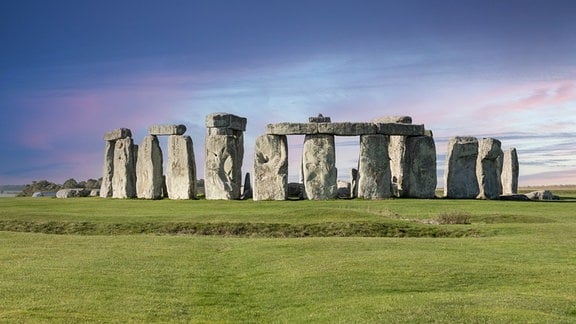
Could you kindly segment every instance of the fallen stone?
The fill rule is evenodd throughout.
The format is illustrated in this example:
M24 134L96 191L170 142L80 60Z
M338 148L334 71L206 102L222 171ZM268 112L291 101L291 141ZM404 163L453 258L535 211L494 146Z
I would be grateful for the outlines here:
M517 193L518 189L519 166L517 153L515 148L510 148L512 149L505 150L503 155L502 164L501 180L502 184L502 190L503 194L508 195Z
M148 128L149 135L183 135L186 131L187 130L186 126L181 124L179 125L173 124L169 124L171 125L153 125Z
M163 190L163 158L161 149L157 137L154 135L148 135L143 140L138 149L138 157L136 165L136 189L138 198L149 199L158 199L162 198Z
M357 197L365 199L377 199L388 198L392 196L391 185L390 159L388 153L388 144L385 135L362 135L360 138L360 144L358 168L358 188Z
M341 199L350 199L351 197L351 183L346 181L341 180L337 180L337 197Z
M136 177L135 166L136 162L137 146L133 144L132 138L128 137L129 138L120 139L115 142L113 174L112 183L112 197L121 199L126 198L136 198Z
M540 191L535 191L525 194L526 197L531 200L558 200L561 198L558 196L554 195L551 191L547 190L538 190Z
M413 137L406 137L405 144L406 149L405 153L404 176L402 186L402 190L403 196L413 198L421 198L426 199L435 198L435 192L437 185L436 154L434 139L428 136L417 136Z
M247 122L247 118L237 116L229 113L217 112L219 113L214 113L207 115L205 120L205 124L207 128L225 128L237 130L241 131L245 131Z
M474 137L452 137L448 143L445 172L444 177L444 196L448 198L457 199L472 199L477 197L479 193L479 189L478 180L476 174L476 164L478 156L478 140Z
M90 192L89 196L92 197L96 197L100 196L100 189L93 189L91 190L90 191Z
M479 193L476 199L496 199L500 196L501 192L500 168L499 167L498 158L502 155L501 144L499 140L492 138L483 138L478 143L478 155L476 165L476 174L479 187Z
M288 168L288 153L287 140L286 136L278 135L261 135L256 140L254 162L254 181L253 200L287 200Z
M303 192L304 188L302 183L288 183L288 189L287 194L288 198L293 198L304 199L304 195Z
M195 159L192 140L190 136L180 135L172 135L168 137L168 143L166 175L166 187L169 199L196 199L196 172Z
M124 139L132 136L131 131L130 129L126 128L120 128L105 133L104 137L102 138L106 141L113 141L121 139Z
M499 196L499 200L514 201L530 201L531 199L526 196L527 195L521 194L504 194Z
M59 198L69 198L84 197L88 197L90 193L90 191L82 188L73 188L71 189L62 189L56 192L56 197Z
M335 148L333 135L307 135L304 140L302 169L303 171L304 185L306 197L311 200L323 200L336 198L337 194L337 170L335 164Z

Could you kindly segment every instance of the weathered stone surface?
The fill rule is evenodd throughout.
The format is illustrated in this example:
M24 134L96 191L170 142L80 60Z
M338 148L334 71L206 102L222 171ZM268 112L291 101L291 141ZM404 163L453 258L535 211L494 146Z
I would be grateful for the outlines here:
M364 134L376 134L378 128L377 124L367 123L339 122L341 123L318 123L317 132L319 134L329 134L341 136L356 136Z
M112 181L114 173L114 161L115 141L106 141L104 154L104 158L102 174L102 180L100 193L100 197L105 198L112 197L113 190L112 187Z
M130 129L126 128L120 128L105 133L104 137L102 138L106 141L113 141L121 139L124 139L132 136L131 131Z
M206 127L211 128L225 128L237 130L241 131L245 131L247 122L247 118L237 116L232 114L221 112L217 112L219 113L214 113L207 115L205 121Z
M91 190L90 191L89 196L92 197L96 197L100 196L100 189L93 189Z
M417 136L415 137L406 137L405 142L405 149L404 174L402 186L403 196L413 198L423 198L427 199L435 197L435 192L437 185L436 154L435 143L433 138L429 136Z
M318 123L291 123L283 122L285 123L268 124L266 127L266 134L275 135L290 135L313 134L318 134Z
M559 200L560 198L552 193L551 191L547 190L538 190L540 191L536 191L525 194L526 197L531 200Z
M136 148L131 137L117 140L115 144L114 155L113 175L112 182L112 198L132 198L136 197L136 174L135 170L136 158Z
M399 123L412 124L412 117L410 116L381 116L383 117L379 117L372 120L373 123Z
M168 124L166 125L153 125L149 127L148 131L150 135L183 135L186 131L187 129L185 125Z
M306 135L303 148L303 159L302 166L304 182L304 186L307 198L311 200L320 200L337 198L337 170L335 164L335 154L334 135Z
M390 159L388 153L388 144L385 135L364 135L360 137L360 143L358 171L358 188L357 197L365 199L377 199L388 198L392 196L391 185Z
M266 131L267 134L283 135L310 135L321 134L345 136L355 136L375 134L394 135L417 136L424 135L425 130L423 125L418 125L395 123L353 123L345 122L343 123L287 123L267 124Z
M136 165L136 189L138 198L151 199L158 199L162 198L163 190L163 172L162 168L163 160L162 152L157 137L154 135L148 135L143 140L138 149L138 157Z
M478 140L474 137L452 137L449 142L448 145L444 178L444 195L448 198L459 198L472 199L477 197L479 193L479 189L478 180L476 176L476 165L478 154Z
M505 150L503 155L502 168L501 178L502 186L502 191L504 195L517 194L518 189L519 166L517 152L515 148L510 148L512 149Z
M182 135L172 135L168 137L168 142L166 176L166 186L169 199L196 199L196 170L192 139L188 136Z
M246 173L245 177L244 178L244 184L242 188L241 200L245 200L253 198L253 190L251 185L250 174L251 173Z
M88 190L81 188L74 188L70 189L62 189L56 192L56 197L59 198L67 198L84 197L88 197L90 194L90 190Z
M479 193L476 199L496 199L500 196L501 190L500 172L498 162L498 158L502 153L500 140L491 138L484 138L478 141L478 155L476 165L476 174L479 187Z
M288 171L288 157L287 140L286 136L278 135L261 135L256 140L254 162L254 183L253 200L283 200L287 199Z
M239 154L239 146L237 136L217 135L206 137L205 146L206 153L205 156L205 193L206 199L213 200L231 200L240 198L241 178L241 160Z
M391 180L393 188L393 195L397 197L403 197L404 195L403 187L405 167L406 149L406 136L389 136L388 148L389 160L391 176Z

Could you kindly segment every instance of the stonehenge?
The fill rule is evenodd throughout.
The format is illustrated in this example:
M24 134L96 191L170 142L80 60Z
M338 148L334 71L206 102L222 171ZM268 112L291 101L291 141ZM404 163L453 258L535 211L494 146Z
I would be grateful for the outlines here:
M213 113L206 116L205 156L203 191L207 200L223 200L252 199L256 201L298 199L323 200L339 198L382 199L397 197L428 199L436 197L437 177L436 147L432 132L421 125L413 124L410 116L391 116L378 118L368 122L332 122L330 117L320 115L309 118L307 123L285 123L267 124L264 133L256 138L253 165L253 183L249 172L242 183L242 170L244 151L244 133L247 123L246 118L227 113ZM197 199L196 164L192 138L188 136L184 125L151 125L139 146L134 144L131 129L120 128L104 133L104 161L102 169L102 183L99 193L100 197L155 199ZM498 199L503 195L517 194L519 169L516 148L502 150L500 141L496 139L457 136L449 139L444 176L444 197L459 199ZM359 138L359 153L357 166L349 171L350 181L339 180L336 165L335 136L354 136ZM301 179L299 183L288 183L288 135L304 135L302 155L299 166ZM167 136L167 149L165 158L159 141L159 136Z
M500 140L492 138L484 138L479 140L474 137L454 137L449 140L444 178L444 194L445 198L488 199L499 199L501 195L512 195L517 194L519 169L516 148L511 148L502 152Z
M105 133L104 138L106 142L105 147L103 169L103 178L99 197L158 199L166 196L171 199L194 199L196 195L196 169L191 137L182 135L187 131L185 125L154 125L149 128L149 134L144 139L140 146L133 144L132 133L130 129L120 128ZM168 166L166 176L163 175L163 160L162 151L157 136L168 136Z

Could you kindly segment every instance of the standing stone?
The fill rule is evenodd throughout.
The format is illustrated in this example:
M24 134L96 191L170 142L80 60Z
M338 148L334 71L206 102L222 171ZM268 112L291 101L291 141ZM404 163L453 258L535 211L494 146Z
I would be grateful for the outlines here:
M238 176L238 170L242 170L239 164L237 152L238 148L236 136L228 135L211 135L206 138L205 148L206 152L205 159L205 197L209 200L232 200L240 198L241 177Z
M206 117L207 134L205 144L206 148L205 171L205 183L206 199L239 199L242 177L242 168L244 149L244 145L243 132L246 127L246 118L226 113L213 113Z
M244 178L244 184L242 189L241 200L245 200L253 198L253 192L251 184L250 175L250 173L246 173L245 177Z
M106 141L105 148L103 168L102 174L102 182L100 192L100 197L105 198L112 197L113 190L112 188L112 184L114 173L114 161L115 141Z
M336 198L337 194L337 170L335 166L335 154L334 135L329 135L320 134L318 135L306 135L303 148L303 160L302 164L305 190L308 199L313 200L323 200Z
M172 135L168 137L168 154L166 176L166 188L170 199L196 199L196 174L195 159L192 140L190 136L180 135Z
M448 198L458 198L471 199L476 198L479 192L478 180L476 176L476 165L478 154L478 140L474 137L452 137L448 144L444 177L444 195Z
M437 185L436 160L436 152L434 139L430 136L416 136L412 137L406 137L405 142L405 163L403 185L403 196L412 198L435 198L435 192Z
M283 135L261 135L256 140L254 162L254 183L253 200L286 200L288 187L288 160L287 137Z
M115 142L114 149L114 160L112 186L112 198L132 198L136 197L136 174L135 170L136 158L136 150L132 138L128 137L127 138L119 139Z
M404 176L406 165L406 136L389 136L389 142L388 146L389 160L392 181L394 185L394 195L398 197L405 197L404 188Z
M491 138L484 138L478 142L478 155L476 165L476 174L479 186L479 193L476 199L496 199L500 196L501 188L501 184L498 163L498 158L502 153L500 140Z
M351 194L350 198L356 198L358 195L358 170L354 168L352 168L350 173L351 183L351 187L350 194Z
M377 199L388 198L392 196L391 185L390 159L388 153L388 145L385 135L361 135L360 142L358 176L358 188L357 197L365 199Z
M163 188L163 178L162 169L163 157L157 136L152 135L148 135L143 140L138 149L138 157L136 165L136 188L138 198L151 199L158 199L162 198Z
M515 148L512 148L504 151L502 165L502 171L501 175L502 189L504 195L516 194L518 192L518 188L519 166L517 152Z
M406 158L406 136L393 135L388 138L388 152L390 159L389 163L390 165L391 177L393 185L393 195L399 197L405 196L404 189L404 176L406 165L405 156ZM376 118L371 121L374 123L389 123L412 124L412 118L409 116L381 116L383 117Z

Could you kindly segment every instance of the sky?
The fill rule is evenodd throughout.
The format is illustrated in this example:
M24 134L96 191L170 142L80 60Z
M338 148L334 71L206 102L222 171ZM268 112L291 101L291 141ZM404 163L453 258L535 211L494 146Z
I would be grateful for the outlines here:
M576 0L306 0L157 0L3 0L0 4L0 184L24 184L43 179L60 183L71 177L79 181L101 177L104 154L103 133L119 127L131 128L136 145L141 142L151 124L185 124L194 143L198 179L204 176L205 115L215 112L227 112L248 118L243 171L251 173L255 138L264 133L267 123L304 122L320 113L331 118L333 122L366 121L386 115L406 115L434 132L441 188L447 142L453 136L493 137L501 140L503 149L516 147L520 163L520 185L576 184ZM346 180L358 160L358 137L338 137L336 150L339 178ZM297 181L303 137L289 137L290 181Z

